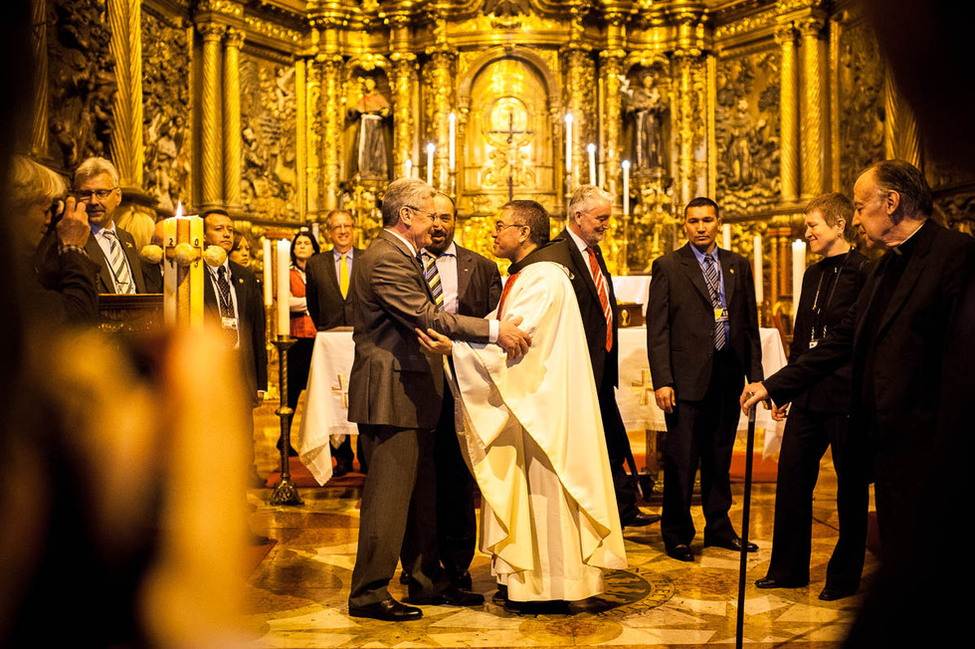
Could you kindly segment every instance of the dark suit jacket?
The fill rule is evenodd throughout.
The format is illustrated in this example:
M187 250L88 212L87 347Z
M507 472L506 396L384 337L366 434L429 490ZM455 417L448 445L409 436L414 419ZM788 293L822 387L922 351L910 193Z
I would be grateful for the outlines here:
M496 263L477 253L457 245L458 314L482 318L494 310L498 303L502 289L501 277Z
M647 309L647 343L650 369L654 387L674 386L676 399L695 401L703 399L710 383L714 350L714 313L704 275L689 245L654 260ZM748 378L752 381L762 380L761 345L751 267L746 259L733 252L717 249L723 276L730 328L730 338L727 342Z
M232 261L229 263L231 274L231 283L237 299L240 358L242 365L249 396L254 397L258 390L267 390L267 361L265 331L265 315L262 291L258 287L254 272ZM219 321L219 304L209 271L205 269L204 284L205 318Z
M426 354L419 344L414 328L432 328L452 338L474 342L488 342L491 328L487 320L450 314L436 307L418 261L407 245L390 232L383 230L355 263L358 267L352 283L355 354L349 381L349 420L363 424L393 426L403 428L435 428L440 413L443 385L442 356Z
M595 383L598 389L606 380L614 387L618 386L618 332L619 312L611 276L608 271L600 250L596 247L598 264L606 277L610 304L613 311L613 343L610 351L606 352L606 323L594 280L590 271L588 257L583 255L567 231L563 230L554 240L552 244L542 249L545 257L554 260L564 249L565 255L560 262L569 269L571 282L579 305L580 313L586 334Z
M141 294L147 292L141 260L132 235L116 225L116 230L119 241L128 260L131 273L136 285L136 292ZM115 287L111 270L102 249L94 235L88 238L85 248L89 258L99 266L98 281L98 289L100 293L115 293Z
M98 301L97 280L98 266L82 253L75 251L59 252L57 234L53 230L42 240L30 261L34 266L38 287L28 286L26 300L39 316L52 322L60 322L89 324L95 321L98 313Z
M874 413L865 413L863 393L854 393L853 413L859 422L876 421L868 432L880 444L899 444L905 441L923 445L923 440L934 432L937 420L946 332L960 294L975 267L975 241L972 237L948 230L928 220L914 236L919 238L880 322L874 339L866 339L865 328L872 301L880 283L888 257L896 253L888 251L868 278L858 300L823 342L766 380L765 387L776 404L788 403L811 384L852 359L854 363L853 387L856 391L868 383L863 379L869 372L874 388ZM872 367L862 362L869 348L875 348Z
M352 326L353 278L358 271L358 262L364 250L354 248L350 276L349 292L346 298L342 297L336 272L333 252L329 250L312 256L306 263L306 298L308 311L317 329L321 331L341 326Z

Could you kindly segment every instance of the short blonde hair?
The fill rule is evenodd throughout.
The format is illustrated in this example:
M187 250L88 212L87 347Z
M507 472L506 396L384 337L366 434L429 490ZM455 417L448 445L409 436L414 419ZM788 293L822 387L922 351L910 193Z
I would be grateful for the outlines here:
M8 181L10 201L15 208L22 208L38 203L52 203L56 200L64 198L67 192L67 185L64 178L49 168L20 155L14 155L11 161L10 175Z

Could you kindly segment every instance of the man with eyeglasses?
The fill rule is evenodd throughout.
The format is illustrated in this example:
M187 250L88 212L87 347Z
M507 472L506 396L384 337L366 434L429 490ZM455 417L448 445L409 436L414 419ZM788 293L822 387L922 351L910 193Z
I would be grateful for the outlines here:
M353 274L357 268L355 260L364 251L353 246L355 231L355 225L351 214L344 210L331 210L325 221L327 237L332 242L332 249L312 256L306 263L306 299L308 311L318 331L324 331L338 327L352 326L352 294L350 288ZM333 452L336 462L332 475L339 478L352 470L354 457L349 435ZM363 460L360 442L359 458L361 471L365 474L366 466Z
M392 598L387 588L399 558L410 577L408 594L411 604L479 605L484 597L451 586L440 564L437 550L434 473L420 461L432 457L433 431L440 416L443 388L442 358L423 351L415 331L433 329L454 339L502 346L512 360L522 357L530 345L530 337L516 326L518 321L488 320L449 313L437 303L425 277L418 252L432 243L431 232L437 212L432 188L419 179L399 179L389 184L382 202L383 229L357 261L358 270L352 280L355 355L349 379L349 420L357 423L369 469L363 491L356 561L352 574L349 615L392 621L414 620L423 616L419 608L404 605Z
M92 234L85 246L88 255L99 266L98 289L100 293L134 294L147 292L141 260L133 238L128 232L116 226L114 219L115 212L121 200L118 172L110 161L99 157L92 157L85 160L79 165L74 174L72 196L85 205Z

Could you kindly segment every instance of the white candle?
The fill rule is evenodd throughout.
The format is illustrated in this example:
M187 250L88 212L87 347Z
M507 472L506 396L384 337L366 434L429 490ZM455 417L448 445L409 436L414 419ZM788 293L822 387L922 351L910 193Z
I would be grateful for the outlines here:
M793 274L792 279L793 301L793 312L795 317L796 310L800 296L803 276L806 268L806 242L797 238L792 244L792 257Z
M432 186L433 184L433 167L434 155L436 148L435 144L431 142L427 144L426 150L427 154L427 183Z
M272 307L273 303L272 266L272 248L270 240L266 238L263 241L263 280L264 300L265 308L268 309Z
M722 224L722 247L727 250L731 250L731 228L730 224Z
M565 167L567 174L571 172L572 168L572 151L573 129L573 117L571 113L566 113L564 118L566 127L565 154Z
M411 159L407 158L405 161L405 173L403 177L408 178L412 177L413 164Z
M290 337L290 310L289 306L290 290L290 242L284 238L277 242L277 297L278 301L277 308L278 317L277 330L279 337Z
M755 234L753 240L753 245L754 249L753 256L753 271L755 287L756 302L761 305L764 301L763 286L763 265L762 238L760 234Z
M596 144L590 143L587 147L589 163L589 169L590 185L596 185L596 168L595 164Z
M311 228L312 235L315 241L319 241L320 233L320 227L319 223L315 222L316 223L312 223Z
M598 186L605 189L605 165L601 164L600 163L598 171L599 175L599 179Z
M629 216L630 207L629 200L629 182L630 160L623 160L621 164L623 172L623 213L624 217Z
M449 124L449 147L448 151L449 159L449 169L453 172L456 168L456 153L455 149L456 143L456 115L452 112L448 116Z

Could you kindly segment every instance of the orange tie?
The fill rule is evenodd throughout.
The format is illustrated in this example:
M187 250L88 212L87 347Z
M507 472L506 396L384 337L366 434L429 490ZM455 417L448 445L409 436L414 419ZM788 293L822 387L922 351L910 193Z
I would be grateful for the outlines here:
M613 315L611 307L609 303L608 292L604 276L599 266L595 250L591 247L587 247L587 251L589 256L589 266L597 291L606 322L606 350L610 351L613 344Z

